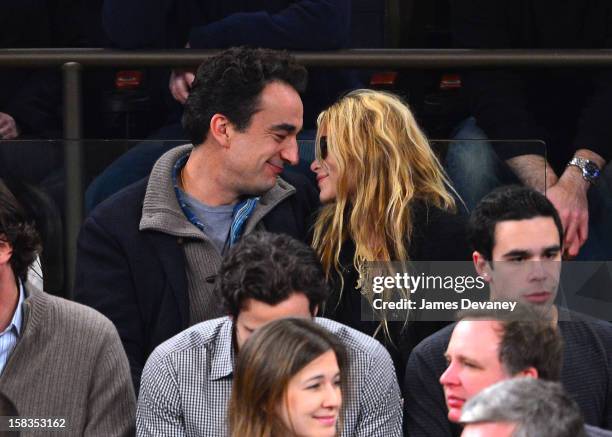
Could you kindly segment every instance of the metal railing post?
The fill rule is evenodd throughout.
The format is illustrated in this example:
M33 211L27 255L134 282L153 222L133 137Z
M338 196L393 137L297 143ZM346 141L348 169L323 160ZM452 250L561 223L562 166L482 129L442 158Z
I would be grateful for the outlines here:
M62 65L63 75L64 105L64 157L65 179L65 252L66 274L65 278L66 296L72 299L75 274L76 252L76 242L82 220L83 210L82 150L81 138L82 134L81 91L81 63L69 62Z

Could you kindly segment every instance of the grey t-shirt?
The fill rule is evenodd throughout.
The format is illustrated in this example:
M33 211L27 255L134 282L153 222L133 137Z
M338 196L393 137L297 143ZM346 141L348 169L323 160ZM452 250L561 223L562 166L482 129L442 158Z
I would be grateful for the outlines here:
M212 207L201 202L183 191L181 192L183 198L192 212L203 225L205 234L213 243L222 256L226 248L229 247L229 233L232 222L233 212L235 205L225 205Z

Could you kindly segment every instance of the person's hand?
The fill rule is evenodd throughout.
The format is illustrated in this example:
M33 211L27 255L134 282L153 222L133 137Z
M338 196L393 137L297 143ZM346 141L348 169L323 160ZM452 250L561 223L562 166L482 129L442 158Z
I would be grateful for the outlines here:
M17 138L19 135L19 130L17 125L14 119L11 115L1 112L0 113L0 139L8 140Z
M172 95L175 100L184 105L187 99L193 82L195 78L195 69L191 68L185 68L183 69L174 69L172 70L169 82L169 88ZM190 44L188 41L185 46L186 50L190 48Z
M176 100L182 104L185 104L190 91L191 85L195 78L195 71L192 69L174 69L171 74L169 83L169 87L173 97Z
M582 178L581 171L575 167L568 167L556 184L547 189L546 195L556 208L562 221L565 237L564 242L565 252L571 257L575 257L586 240L588 236L588 221L589 215L588 208L587 191L589 187L589 183Z

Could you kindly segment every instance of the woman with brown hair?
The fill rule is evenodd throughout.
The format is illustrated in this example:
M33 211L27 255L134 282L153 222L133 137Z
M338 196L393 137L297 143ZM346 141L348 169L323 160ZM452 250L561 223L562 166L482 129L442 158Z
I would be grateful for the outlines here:
M228 416L231 437L331 437L339 435L341 425L342 389L345 385L347 362L345 347L331 333L310 320L289 318L271 322L255 332L239 352L234 372L234 378Z
M334 294L326 304L324 315L375 337L386 344L398 367L398 376L402 377L403 367L397 349L404 320L391 323L383 310L381 323L363 321L361 309L362 296L372 305L374 293L365 286L366 262L389 262L470 260L465 234L465 219L457 212L461 203L440 162L408 107L398 96L385 92L363 89L349 93L319 115L316 154L311 169L316 175L323 207L319 213L314 229L313 246L319 255ZM402 348L403 353L442 325L421 324L412 327L410 337Z

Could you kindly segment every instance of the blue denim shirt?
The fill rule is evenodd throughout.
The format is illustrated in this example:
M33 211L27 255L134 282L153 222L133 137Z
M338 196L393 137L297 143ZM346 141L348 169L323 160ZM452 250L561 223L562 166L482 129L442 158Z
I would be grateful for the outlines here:
M15 312L11 321L5 330L0 333L0 375L2 372L7 362L19 339L21 333L23 316L22 309L25 296L23 285L20 280L19 285L19 300Z

